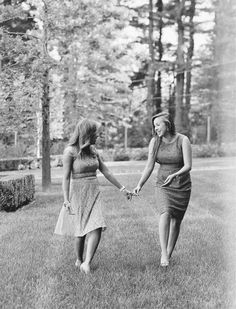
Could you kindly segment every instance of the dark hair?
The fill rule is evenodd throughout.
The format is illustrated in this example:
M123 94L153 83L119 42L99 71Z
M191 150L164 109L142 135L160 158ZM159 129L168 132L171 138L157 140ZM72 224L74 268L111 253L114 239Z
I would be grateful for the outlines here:
M175 135L176 131L175 125L173 119L169 113L167 112L162 112L157 114L152 117L152 133L154 136L158 134L155 132L154 121L157 118L162 117L171 135Z
M97 131L99 126L97 122L89 120L85 118L78 122L72 135L69 141L69 146L76 146L79 151L80 156L84 153L92 154L91 153L91 148L90 150L91 142L96 139L95 138L97 134Z

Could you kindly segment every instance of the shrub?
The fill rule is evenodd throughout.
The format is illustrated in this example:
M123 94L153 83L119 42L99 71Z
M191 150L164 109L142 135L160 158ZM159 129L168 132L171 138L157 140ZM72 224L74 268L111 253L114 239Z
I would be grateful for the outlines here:
M99 156L100 156L103 161L111 161L113 160L114 150L115 149L98 149Z
M129 161L130 159L130 157L128 153L124 151L120 151L122 152L118 152L114 153L113 160L114 161Z
M148 158L148 149L146 148L139 148L137 149L132 149L131 155L131 159L134 160L140 161L145 160L149 159Z
M0 179L0 210L10 211L14 211L20 207L27 204L34 199L35 189L35 179L34 175L28 175L20 176L15 175L11 176L5 176Z
M31 164L33 160L33 158L12 158L10 159L0 159L0 171L8 171L22 169L30 168Z
M33 169L40 168L42 164L42 157L38 157L40 158L22 158L4 159L0 159L0 171L9 171L16 170ZM53 155L49 158L51 158L51 167L62 167L63 165L63 156L61 155Z
M193 152L193 157L197 158L201 158L214 157L225 156L226 154L225 152L219 145L215 144L203 144L201 145L194 145L192 146Z

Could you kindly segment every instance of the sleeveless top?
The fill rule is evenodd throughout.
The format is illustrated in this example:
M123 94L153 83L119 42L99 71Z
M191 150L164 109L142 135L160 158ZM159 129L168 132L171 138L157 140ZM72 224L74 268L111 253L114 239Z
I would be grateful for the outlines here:
M175 166L176 167L183 167L184 163L183 160L182 147L182 143L184 136L181 134L177 133L176 136L172 142L165 142L161 140L157 154L156 158L156 162L160 164L161 165L166 165L170 168Z
M182 143L184 135L177 133L176 136L172 142L165 142L161 140L156 156L156 162L160 164L157 176L157 180L156 184L161 186L164 182L167 176L180 170L184 165L182 149ZM173 188L185 190L189 190L191 187L191 182L190 173L188 172L183 174L176 177L171 183L168 187Z
M81 157L78 153L78 149L74 146L69 146L65 149L65 153L73 158L72 167L72 179L82 178L87 177L96 176L97 169L99 168L99 161L98 154L93 146L92 149L91 154L83 154Z

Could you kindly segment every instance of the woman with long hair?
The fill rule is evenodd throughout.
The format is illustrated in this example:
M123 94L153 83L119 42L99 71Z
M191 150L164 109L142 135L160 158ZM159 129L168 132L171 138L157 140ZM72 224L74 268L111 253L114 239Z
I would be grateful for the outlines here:
M153 138L151 140L149 146L149 154L147 163L138 184L134 190L135 195L139 193L143 186L150 176L154 168L156 162L160 164L156 181L157 203L160 209L159 234L161 250L161 261L160 265L165 267L169 265L169 261L176 244L179 235L181 223L189 203L191 191L191 183L190 172L192 165L191 145L187 136L176 132L174 123L169 113L163 112L152 117Z
M63 158L63 182L64 208L61 210L55 230L55 234L75 236L75 240L76 260L75 265L80 268L80 271L88 274L90 271L90 265L100 241L102 231L106 229L106 225L103 217L99 186L96 174L98 168L108 180L124 194L127 199L131 199L132 195L115 177L109 170L100 157L94 145L98 136L99 128L98 123L83 118L77 125L67 147L65 148ZM87 238L87 246L84 258L85 239Z

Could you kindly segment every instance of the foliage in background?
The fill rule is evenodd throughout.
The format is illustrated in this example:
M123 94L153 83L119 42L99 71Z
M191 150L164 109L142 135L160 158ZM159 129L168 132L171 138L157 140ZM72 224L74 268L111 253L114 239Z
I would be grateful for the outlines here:
M125 133L124 126L128 123L128 147L145 147L150 139L150 110L146 108L150 98L149 90L153 88L152 98L153 108L157 111L159 107L176 111L176 93L180 94L181 114L181 126L188 131L192 131L194 142L206 142L207 117L211 116L211 140L217 140L221 130L217 123L222 121L221 114L232 119L230 112L233 108L233 83L234 69L217 64L234 60L233 27L235 20L234 7L230 1L225 7L221 1L193 1L161 0L150 2L143 5L129 1L84 1L27 0L16 1L4 0L0 7L0 34L1 68L0 81L1 85L0 96L0 136L3 143L14 144L19 143L33 145L35 154L40 155L41 131L41 100L44 96L44 89L48 88L49 94L47 99L50 104L50 133L52 141L67 140L77 121L82 117L95 118L104 124L106 135L104 146L124 145ZM194 46L197 36L210 38L202 51L196 50ZM178 91L177 81L180 76L185 83L184 89ZM187 90L188 73L192 73L190 77L193 89ZM184 61L182 65L177 55L180 51ZM150 47L153 48L153 59L150 63ZM44 12L45 4L47 8L47 23ZM176 41L178 37L183 40L183 45ZM45 85L45 73L49 74ZM151 19L154 28L150 31ZM184 28L182 33L180 28L181 24ZM149 84L150 78L154 84Z

